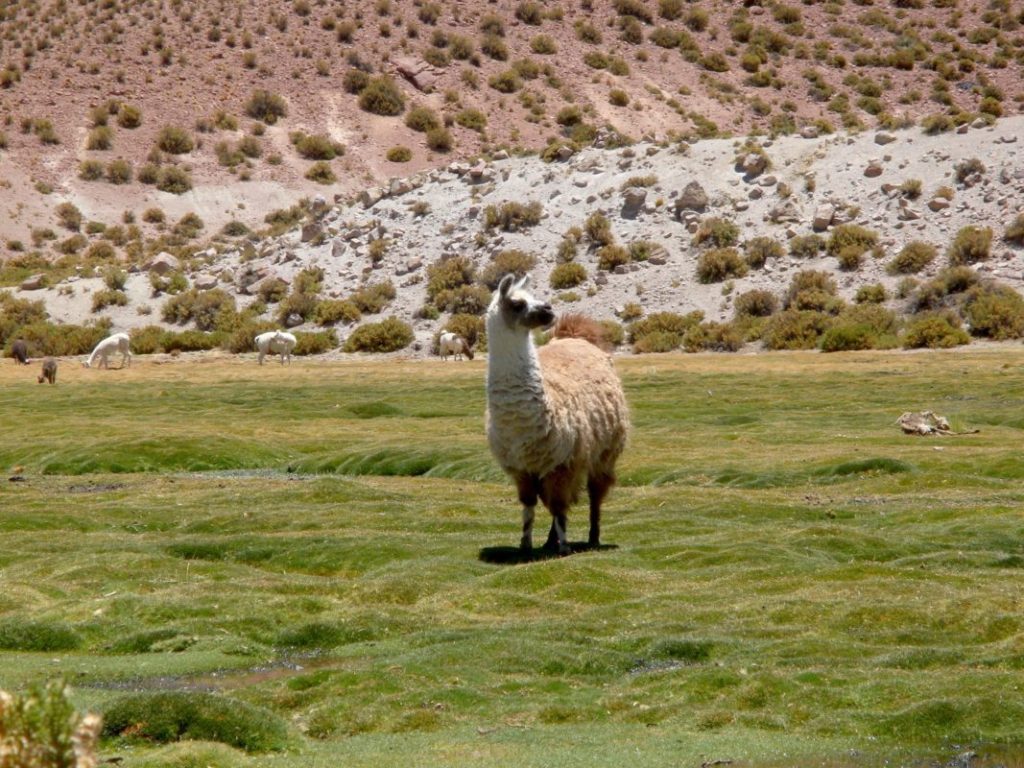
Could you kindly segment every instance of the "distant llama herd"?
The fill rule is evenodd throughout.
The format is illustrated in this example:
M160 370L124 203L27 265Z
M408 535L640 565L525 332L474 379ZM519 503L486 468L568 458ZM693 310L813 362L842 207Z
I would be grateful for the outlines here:
M563 316L557 323L553 307L528 293L529 276L518 278L510 274L502 279L485 315L488 344L486 390L487 397L486 432L491 452L515 484L522 511L520 550L532 551L535 510L539 499L553 517L545 547L564 555L571 551L567 533L567 512L586 486L589 502L589 548L600 547L601 504L616 480L615 465L625 446L629 429L629 413L622 386L603 341L600 325L580 315ZM108 369L110 355L120 353L122 368L131 366L130 336L126 333L115 333L99 342L82 366ZM279 355L281 364L289 363L298 339L291 333L271 330L254 338L260 366L267 355ZM446 331L437 339L441 360L475 357L466 338ZM57 361L46 357L38 381L56 383ZM27 344L19 338L12 346L12 356L18 364L29 364ZM552 328L551 341L538 348L533 339L534 330Z

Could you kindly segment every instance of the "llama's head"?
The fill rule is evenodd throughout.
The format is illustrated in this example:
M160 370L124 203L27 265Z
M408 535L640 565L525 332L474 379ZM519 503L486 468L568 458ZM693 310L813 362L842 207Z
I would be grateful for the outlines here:
M469 360L474 360L474 353L468 341L464 337L460 337L462 340L463 348L463 352Z
M555 321L555 314L550 304L536 299L526 290L530 280L528 274L517 280L513 274L508 274L500 281L497 292L491 303L488 313L488 327L499 317L505 327L511 330L519 330L524 334L536 328L546 328Z

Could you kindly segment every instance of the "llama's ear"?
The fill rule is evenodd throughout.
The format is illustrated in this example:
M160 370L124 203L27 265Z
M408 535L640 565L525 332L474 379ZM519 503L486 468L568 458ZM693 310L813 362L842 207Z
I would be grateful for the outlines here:
M516 287L518 289L524 289L528 288L531 280L531 276L527 273L517 282Z
M506 274L501 280L498 287L500 297L504 299L508 294L514 281L514 274Z

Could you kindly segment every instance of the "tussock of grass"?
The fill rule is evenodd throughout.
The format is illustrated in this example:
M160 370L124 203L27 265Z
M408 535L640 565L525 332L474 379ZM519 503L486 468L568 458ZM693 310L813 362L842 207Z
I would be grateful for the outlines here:
M73 628L62 622L38 621L15 617L0 619L0 650L48 652L74 650L82 644L82 638Z

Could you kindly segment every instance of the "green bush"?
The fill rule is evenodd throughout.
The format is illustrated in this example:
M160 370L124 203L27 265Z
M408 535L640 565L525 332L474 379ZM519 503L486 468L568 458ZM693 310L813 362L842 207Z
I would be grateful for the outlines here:
M920 241L911 241L906 244L887 266L887 272L892 275L901 274L913 274L918 272L934 260L938 251L934 245Z
M96 160L88 159L83 161L79 164L78 175L79 178L86 181L95 181L102 178L104 171L102 162Z
M734 312L736 317L767 317L775 313L778 308L778 300L771 291L760 289L754 289L738 295L734 302Z
M162 307L161 315L164 322L182 324L193 321L198 329L204 331L214 330L226 315L232 315L236 312L235 298L219 288L203 291L193 288L169 298Z
M396 290L390 279L379 283L368 284L351 294L349 299L360 312L366 314L376 314L382 311L390 301L396 297Z
M761 268L769 258L778 259L785 255L785 248L779 241L770 237L760 236L751 239L744 244L744 251L747 263L752 268Z
M584 266L575 262L564 262L555 266L550 275L549 281L552 288L558 290L573 288L584 282L587 278L587 273Z
M909 322L903 337L903 347L908 348L949 348L970 343L970 337L960 326L959 318L947 313L927 313L916 317Z
M387 150L386 157L389 162L402 163L410 161L412 157L412 152L408 147L402 146L395 146Z
M471 260L463 256L457 256L440 259L427 267L427 298L432 301L443 291L455 289L461 286L471 284L476 278L476 270Z
M821 338L820 348L824 352L852 351L874 349L878 342L878 335L871 327L865 324L849 323L838 323L826 331Z
M188 131L180 127L169 125L163 127L160 131L157 138L157 145L162 151L176 155L190 153L194 148L194 142Z
M683 315L671 312L654 313L631 323L628 327L628 339L634 346L634 351L639 353L650 352L665 352L677 349L681 346L685 335L690 329L699 325L703 319L703 312L696 311Z
M702 245L707 244L721 249L735 245L739 237L739 228L734 222L718 217L712 217L703 220L700 224L698 230L693 239L694 245Z
M415 131L424 133L432 129L442 127L442 122L434 110L428 107L420 105L414 105L407 113L404 121L406 126Z
M304 175L306 179L322 184L332 184L338 179L327 161L318 161L313 163Z
M855 271L860 267L863 259L863 251L860 245L850 245L842 247L836 255L837 261L840 268L845 271Z
M857 304L874 303L881 303L886 300L887 294L884 286L880 283L876 283L862 286L858 288L854 299Z
M157 176L156 185L159 190L174 194L182 194L188 191L192 188L192 182L191 177L187 170L178 166L170 165L160 167Z
M688 352L708 351L727 352L734 352L742 348L744 341L743 335L737 327L730 323L708 322L693 326L683 335L683 348Z
M793 237L789 243L789 251L790 255L800 258L808 259L817 256L821 251L825 249L825 240L821 236L814 234Z
M8 617L0 620L0 649L9 651L30 652L50 652L75 650L82 645L82 638L70 625L60 622L30 620L13 617Z
M481 132L486 128L487 122L486 115L480 110L473 108L466 108L455 115L455 122L459 125L468 129Z
M616 267L630 263L631 257L629 250L623 246L613 243L602 247L596 252L598 268L607 271L613 271Z
M142 121L142 114L140 109L133 105L123 104L118 108L117 119L118 125L123 128L132 129L139 127Z
M124 306L128 304L128 297L123 291L109 288L94 292L92 298L92 312L98 312L110 306Z
M584 231L592 244L600 246L608 245L614 242L614 237L612 233L610 221L602 212L596 211L589 216L586 221L584 227Z
M508 201L497 206L491 205L484 208L484 225L486 229L492 229L496 227L508 232L513 232L539 224L543 213L543 209L540 203L536 201L525 204L513 201Z
M250 752L261 752L284 749L288 742L286 725L278 716L269 710L223 696L195 691L168 691L155 693L137 693L117 698L108 705L103 714L103 733L107 736L120 736L162 743L178 741L183 739L220 742Z
M762 339L766 348L770 350L797 349L812 349L818 346L819 340L832 323L832 318L824 312L809 310L787 309L770 317L766 322L762 334Z
M347 324L358 322L362 316L360 311L354 302L349 299L341 300L324 300L319 302L314 313L314 321L320 325L334 325L340 322Z
M454 147L454 138L448 129L442 126L429 129L427 132L425 138L428 148L436 152L448 152Z
M288 283L279 277L268 277L259 283L256 290L257 294L264 303L277 303L287 296L288 292Z
M872 230L853 224L841 224L834 228L827 242L826 249L830 255L839 256L845 251L855 249L858 255L874 247L878 242L878 234Z
M297 356L302 356L322 354L338 346L337 337L333 329L325 331L311 332L296 332L296 345L292 353Z
M697 261L697 278L702 283L709 283L720 282L729 278L739 278L747 274L748 268L747 262L743 259L735 248L714 248L700 254Z
M106 172L106 178L109 183L117 185L131 183L133 173L131 164L127 161L123 159L117 159L112 161L107 165Z
M86 326L56 324L46 321L37 321L20 327L18 333L39 355L70 356L90 353L98 342L110 334L111 324L107 317Z
M343 153L339 151L342 147L325 135L321 134L313 135L302 134L295 144L296 150L303 158L311 160L321 160L328 161Z
M971 288L967 291L962 307L962 312L970 327L971 334L999 340L1016 339L1024 336L1024 298L1009 286L996 283L982 283Z
M512 273L518 278L527 274L536 266L537 260L533 254L514 249L499 252L493 256L491 261L484 269L478 280L492 290L496 290L499 282L507 274Z
M248 116L271 125L277 122L279 118L287 116L287 105L285 99L281 96L262 89L257 89L251 95L245 106L245 111Z
M1003 235L1003 239L1007 242L1020 246L1024 246L1024 213L1018 213L1014 219L1006 229Z
M404 348L411 344L414 338L413 330L409 325L394 317L390 317L380 322L364 324L355 329L346 341L343 347L344 352L393 352Z
M484 285L462 285L455 288L441 291L433 299L437 309L451 313L480 314L487 310L491 297L490 291Z
M352 67L348 69L343 77L343 87L349 94L358 94L362 92L370 82L370 75L366 72L360 69Z
M360 108L370 113L385 116L396 116L402 114L405 108L405 101L401 91L393 79L385 75L371 78L365 87L360 93L358 101Z
M948 264L954 266L971 264L989 259L993 230L989 227L965 226L959 230L947 252Z
M835 282L827 272L812 270L804 270L794 275L787 290L783 305L785 309L814 309L823 310L827 308L821 302L822 295L827 299L836 298L837 287Z

